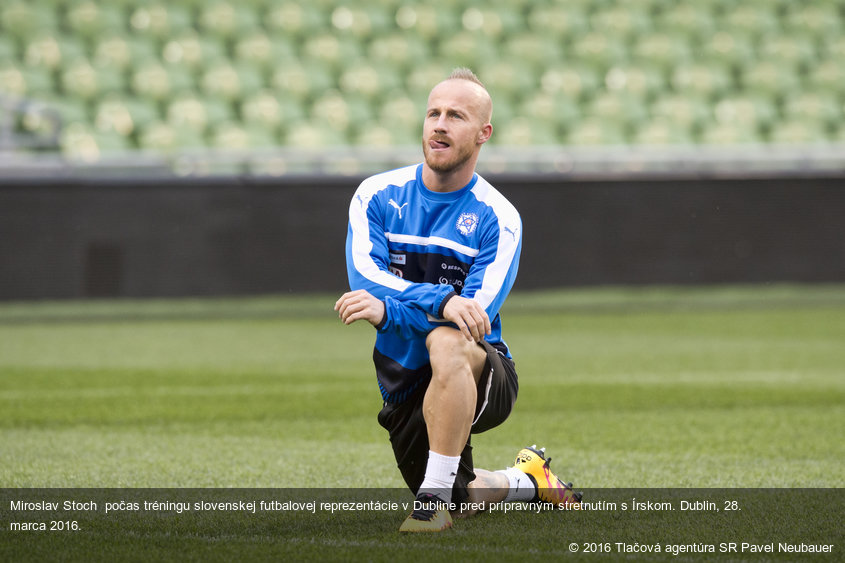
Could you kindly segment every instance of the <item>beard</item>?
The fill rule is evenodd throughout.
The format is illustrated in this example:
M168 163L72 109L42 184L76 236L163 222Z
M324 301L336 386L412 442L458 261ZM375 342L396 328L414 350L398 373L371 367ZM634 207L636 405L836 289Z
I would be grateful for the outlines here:
M425 161L429 168L439 173L449 173L458 169L471 159L474 147L470 146L458 147L450 144L450 148L454 149L453 155L449 158L445 158L443 154L433 154L428 139L423 139L422 145Z

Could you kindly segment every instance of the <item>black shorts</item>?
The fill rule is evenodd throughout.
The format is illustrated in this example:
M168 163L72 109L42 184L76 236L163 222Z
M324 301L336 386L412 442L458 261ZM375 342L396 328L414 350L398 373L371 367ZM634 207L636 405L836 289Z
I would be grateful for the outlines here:
M419 387L406 401L398 404L385 403L378 416L379 424L388 430L397 464L408 487L415 495L424 479L429 449L427 430L422 410L423 398L428 387L427 383ZM478 344L487 352L487 360L477 387L478 393L475 416L470 433L480 433L499 425L509 416L518 393L518 379L513 361L505 356L486 341ZM465 502L468 496L467 485L475 479L471 445L469 437L462 452L458 471L452 493L452 502L457 503Z

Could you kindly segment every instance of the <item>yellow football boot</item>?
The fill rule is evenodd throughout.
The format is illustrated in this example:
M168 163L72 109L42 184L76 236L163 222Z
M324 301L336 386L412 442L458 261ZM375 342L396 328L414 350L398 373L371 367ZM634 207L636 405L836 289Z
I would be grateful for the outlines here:
M399 532L439 532L451 527L453 523L451 515L445 503L440 502L438 498L430 494L423 494L418 496L415 502L415 509L406 519L400 527Z
M513 466L527 474L534 483L537 490L535 501L540 501L552 504L558 507L573 503L580 503L583 493L572 491L572 483L565 483L550 470L551 457L545 458L545 448L537 449L536 444L521 450L517 455Z

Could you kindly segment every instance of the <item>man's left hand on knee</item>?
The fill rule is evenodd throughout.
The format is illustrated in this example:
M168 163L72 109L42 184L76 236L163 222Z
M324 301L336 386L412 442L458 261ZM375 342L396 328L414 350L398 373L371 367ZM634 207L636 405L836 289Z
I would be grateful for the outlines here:
M467 340L479 342L487 335L491 334L491 326L489 318L485 310L477 301L459 296L453 296L446 304L443 313L445 319L455 324Z

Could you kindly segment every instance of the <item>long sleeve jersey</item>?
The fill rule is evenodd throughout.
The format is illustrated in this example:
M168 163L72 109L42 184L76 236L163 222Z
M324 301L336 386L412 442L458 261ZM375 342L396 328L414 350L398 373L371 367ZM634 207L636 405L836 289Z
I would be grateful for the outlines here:
M485 339L510 358L510 352L502 337L502 326L499 311L516 278L522 241L522 226L518 211L492 186L476 173L466 186L454 192L434 192L424 186L421 163L372 176L361 183L350 204L346 254L349 283L352 290L363 289L385 302L385 317L377 327L374 360L378 382L385 402L400 403L431 376L428 353L425 343L427 334L438 326L451 324L443 319L443 309L450 298L457 295L473 299L483 306L491 322L492 333Z

